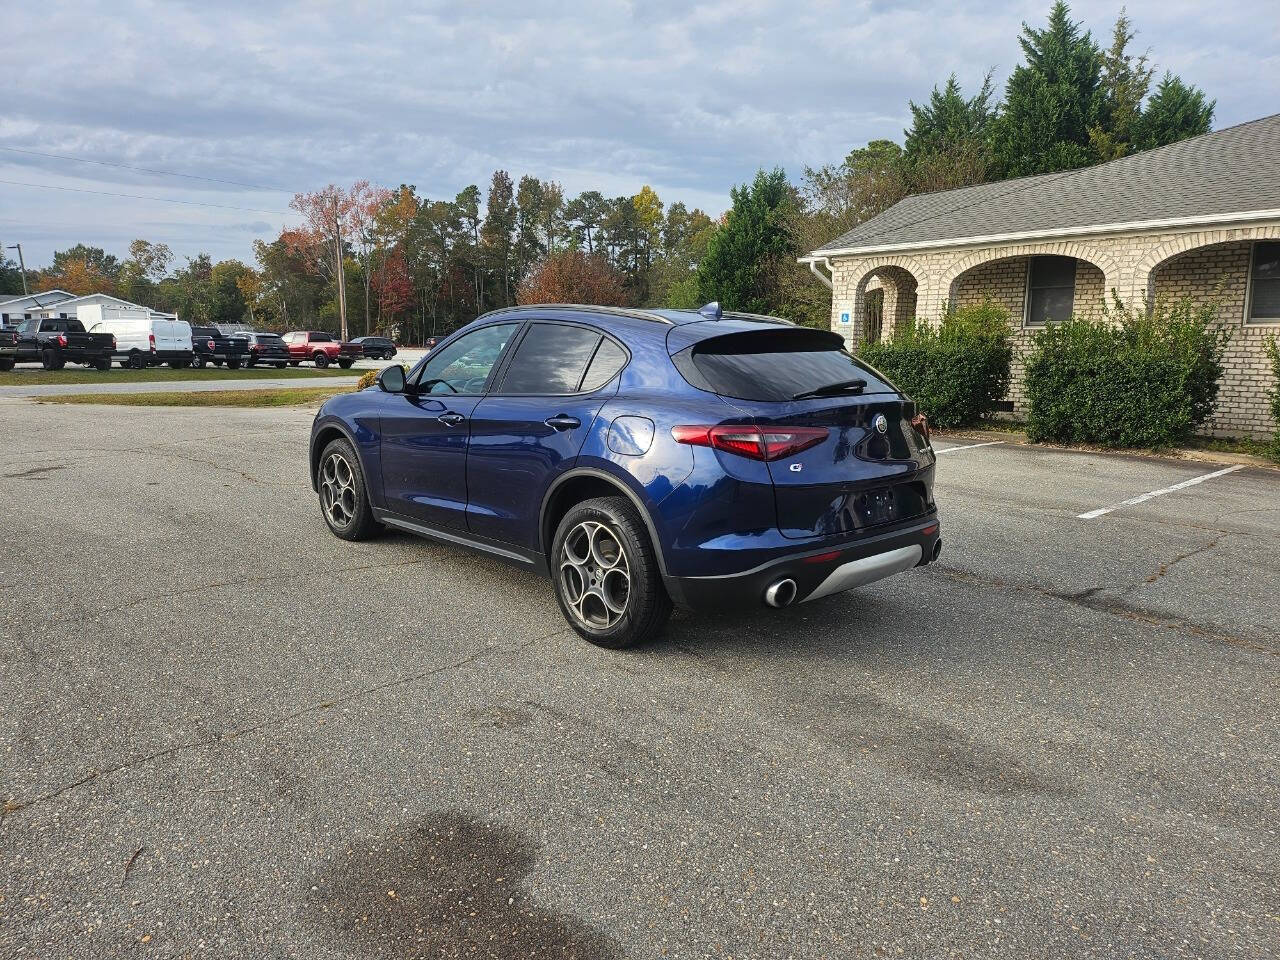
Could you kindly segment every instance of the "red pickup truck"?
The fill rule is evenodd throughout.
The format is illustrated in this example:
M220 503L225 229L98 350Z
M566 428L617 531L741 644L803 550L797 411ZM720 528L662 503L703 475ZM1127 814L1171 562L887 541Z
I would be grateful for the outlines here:
M305 361L313 361L318 368L324 368L335 361L342 369L348 369L364 355L360 344L340 341L335 335L322 331L293 331L282 335L290 354L290 364L296 366Z

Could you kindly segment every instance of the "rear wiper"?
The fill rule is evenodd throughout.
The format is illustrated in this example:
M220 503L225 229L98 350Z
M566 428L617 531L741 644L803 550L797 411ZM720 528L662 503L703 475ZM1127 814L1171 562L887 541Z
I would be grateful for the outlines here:
M795 394L792 398L796 400L836 395L848 392L860 393L867 385L867 381L863 379L853 379L829 384L821 387Z

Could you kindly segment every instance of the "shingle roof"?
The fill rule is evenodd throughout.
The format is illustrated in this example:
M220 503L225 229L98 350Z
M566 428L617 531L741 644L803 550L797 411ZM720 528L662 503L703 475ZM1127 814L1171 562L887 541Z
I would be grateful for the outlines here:
M913 195L820 248L816 255L842 249L925 244L1007 234L1026 234L1177 218L1216 218L1248 211L1280 209L1280 114L1274 115L1091 167L933 193Z

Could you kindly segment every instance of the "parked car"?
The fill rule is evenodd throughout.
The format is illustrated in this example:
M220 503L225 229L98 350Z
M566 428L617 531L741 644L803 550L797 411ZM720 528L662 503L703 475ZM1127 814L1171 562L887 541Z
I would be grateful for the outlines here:
M291 361L295 366L304 361L313 361L318 368L324 368L335 361L343 369L349 369L356 360L362 358L363 352L360 346L350 341L342 342L334 335L321 331L293 331L285 334L283 338L289 350Z
M361 541L385 526L484 550L550 576L563 614L580 636L605 647L623 647L658 634L675 603L697 608L783 607L863 585L932 561L941 551L940 525L932 491L935 463L926 425L910 400L845 349L841 336L771 318L723 312L713 303L697 311L560 306L516 307L489 313L449 336L407 374L398 363L383 369L373 387L327 399L315 418L310 441L310 471L325 521L338 538Z
M208 362L221 367L224 363L231 369L238 369L244 361L248 342L243 338L226 337L215 327L197 326L192 328L193 348L193 357L191 365L196 368L203 368Z
M364 358L371 359L393 359L397 353L397 348L391 339L378 336L355 337L351 342L360 346Z
M41 361L44 370L60 370L69 362L95 367L100 370L110 369L112 353L115 348L115 337L106 333L87 333L78 318L31 318L21 321L16 327L7 329L0 337L0 371L11 371L17 362Z
M440 339L439 337L428 337L424 339L423 346L425 350L430 351L436 346Z
M251 368L259 363L272 364L279 369L285 368L289 362L289 351L283 339L278 334L242 332L235 335L234 339L242 339L245 343L245 365Z
M194 354L190 324L185 321L154 318L146 308L94 304L79 308L80 315L90 332L109 333L115 336L116 344L114 355L121 365L138 369L165 363L176 370L190 365Z

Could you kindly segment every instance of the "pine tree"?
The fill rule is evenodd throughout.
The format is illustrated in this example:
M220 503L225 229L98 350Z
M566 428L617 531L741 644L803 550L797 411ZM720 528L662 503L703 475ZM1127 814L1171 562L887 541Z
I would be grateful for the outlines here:
M724 308L762 313L768 313L777 303L777 279L780 268L795 255L795 242L789 226L795 200L793 188L788 184L783 169L775 168L772 172L759 171L751 185L736 187L731 191L732 207L727 216L727 223L711 237L707 253L699 267L698 276L699 298L703 301L719 301Z
M1024 24L1020 43L1027 62L1015 68L1007 84L1003 110L993 126L993 158L996 168L1004 178L1051 172L1087 165L1092 158L1088 130L1098 122L1102 58L1089 32L1081 33L1079 24L1070 20L1068 7L1064 0L1056 0L1045 29L1034 29Z
M1112 45L1102 56L1102 80L1098 122L1089 131L1089 137L1097 162L1104 162L1124 156L1132 151L1153 74L1146 52L1134 58L1128 51L1128 46L1137 34L1123 8L1114 26Z
M1204 92L1166 71L1139 120L1135 145L1136 149L1149 149L1166 145L1209 132L1217 102L1206 100Z
M990 166L990 126L995 114L991 100L993 95L992 78L989 72L976 96L965 99L954 73L941 91L935 86L926 105L909 104L913 119L912 127L905 131L905 175L911 190L917 192L947 189L985 182Z

